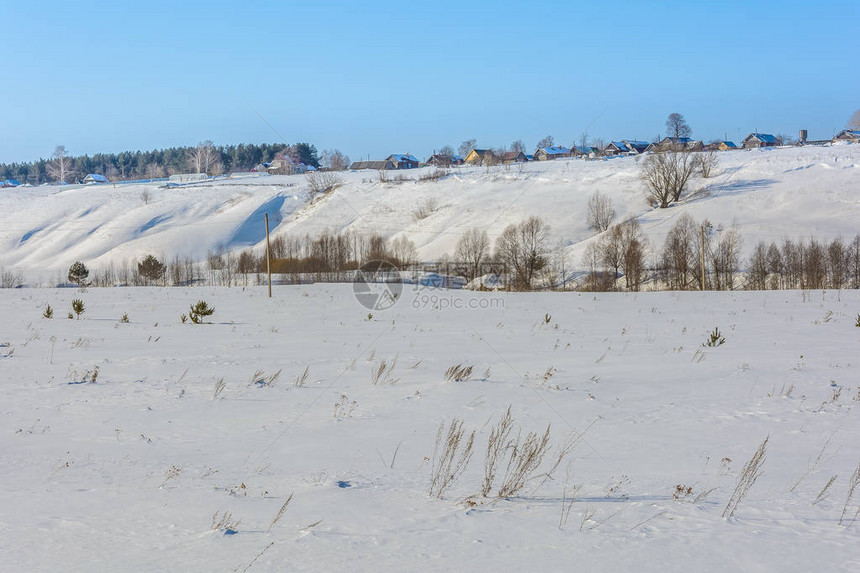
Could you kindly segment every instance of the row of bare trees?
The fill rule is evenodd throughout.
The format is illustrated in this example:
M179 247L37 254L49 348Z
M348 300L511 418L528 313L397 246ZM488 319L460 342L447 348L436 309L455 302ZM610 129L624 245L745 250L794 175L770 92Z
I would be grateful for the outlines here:
M755 290L774 289L821 289L860 288L860 234L847 244L839 237L827 243L811 238L807 241L797 241L785 240L781 244L760 242L755 247L749 262L748 275L748 287Z
M639 290L647 279L653 287L672 290L799 289L821 289L860 288L860 234L847 244L839 237L827 243L813 238L803 241L784 240L781 244L759 242L745 266L742 257L743 239L735 226L715 226L708 221L697 222L687 214L682 214L668 232L664 242L654 253L650 268L646 266L648 244L635 220L629 220L611 227L586 249L583 262L589 271L580 287L592 291ZM623 275L624 285L618 282Z
M713 226L708 220L698 222L687 214L679 215L662 245L651 247L637 220L632 218L610 226L587 247L582 261L587 271L578 286L585 291L641 290L648 282L653 289L692 290L860 288L860 234L848 243L837 237L828 243L811 238L804 241L785 240L781 243L758 243L744 269L742 255L743 240L736 227ZM285 283L313 281L340 282L353 280L355 270L380 261L406 270L418 261L415 244L403 235L389 240L379 234L350 231L340 233L324 232L317 236L275 236L271 242L272 270ZM539 216L507 226L492 245L486 230L471 227L460 238L453 253L456 270L470 281L483 274L503 270L509 289L557 288L565 283L567 266L563 245L556 245L554 256L548 244L549 227ZM150 256L142 261L123 261L93 272L92 286L167 284L184 285L199 283L230 286L264 283L266 266L263 254L250 249L240 252L218 250L199 263L188 257L175 256L164 263Z

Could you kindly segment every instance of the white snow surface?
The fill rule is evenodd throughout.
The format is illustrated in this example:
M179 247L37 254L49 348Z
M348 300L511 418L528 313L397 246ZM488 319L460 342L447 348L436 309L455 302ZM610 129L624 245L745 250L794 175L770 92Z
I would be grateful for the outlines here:
M503 294L406 288L392 309L370 313L355 301L350 285L276 286L272 300L263 288L0 289L0 557L1 571L605 571L668 572L709 571L854 572L860 569L860 490L850 497L850 477L860 461L858 292L588 293ZM489 429L510 405L516 430L541 432L550 424L552 453L572 434L582 438L549 480L539 475L552 465L551 453L519 494L506 499L479 496ZM439 499L428 496L437 428L458 417L475 435L475 453L465 471ZM745 465L765 438L769 439L762 472L731 518L721 517ZM205 325L182 324L178 316L202 298L216 309ZM232 191L221 190L214 205L189 212L216 220ZM444 381L445 370L456 364L475 366L469 380ZM87 305L80 321L65 318L73 297ZM381 361L396 362L390 378L371 383ZM716 348L701 345L716 326L727 341ZM211 526L229 511L235 535ZM55 319L40 318L46 303L55 308ZM691 488L691 494L672 499L678 485ZM756 201L756 191L743 190L741 200ZM783 154L819 164L805 153ZM257 201L228 209L256 210ZM293 383L308 368L307 380L299 388ZM357 195L375 188L355 183ZM497 183L484 183L486 197Z
M581 254L594 236L585 222L586 203L596 189L613 200L619 219L637 216L648 238L652 253L661 247L675 218L685 211L698 221L706 218L716 226L738 226L747 256L758 241L851 239L860 231L860 145L743 150L718 153L720 164L710 179L694 178L687 198L667 209L651 209L646 203L640 174L642 157L622 157L601 161L570 159L489 168L475 167L454 168L442 180L418 182L418 178L434 168L389 173L412 178L405 182L380 182L376 171L341 172L343 186L310 202L305 175L221 179L177 188L161 188L154 185L130 184L3 189L0 193L0 267L23 272L29 284L48 284L78 259L92 268L154 254L163 259L181 255L203 260L209 250L253 248L262 253L264 240L263 214L268 213L273 236L354 230L393 238L403 235L415 242L421 260L431 261L452 252L460 236L471 227L486 229L493 241L506 226L536 214L550 224L549 248L566 248L570 267L582 267ZM437 202L440 208L427 218L416 220L412 212L430 198ZM147 203L142 198L143 190L151 196Z

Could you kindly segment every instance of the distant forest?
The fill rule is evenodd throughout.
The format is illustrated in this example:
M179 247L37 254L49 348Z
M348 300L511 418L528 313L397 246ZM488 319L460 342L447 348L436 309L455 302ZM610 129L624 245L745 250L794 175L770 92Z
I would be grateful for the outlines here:
M269 163L277 154L285 151L300 162L318 167L319 160L315 146L306 143L286 144L244 144L224 146L213 146L209 141L197 146L178 147L149 151L139 151L76 156L68 155L71 175L66 178L67 182L77 181L91 173L106 175L111 181L160 178L176 173L186 173L195 170L192 156L204 145L213 150L215 155L209 175L250 170L261 163ZM17 179L21 184L28 183L35 185L55 181L56 177L52 176L50 168L55 161L53 157L32 162L0 164L0 180Z

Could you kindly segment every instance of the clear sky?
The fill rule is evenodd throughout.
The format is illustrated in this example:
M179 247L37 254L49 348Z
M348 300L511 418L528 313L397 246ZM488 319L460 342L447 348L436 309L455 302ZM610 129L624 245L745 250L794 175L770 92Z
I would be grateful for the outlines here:
M568 146L586 130L593 139L647 139L663 133L668 113L683 113L697 138L738 140L753 130L794 135L805 127L812 139L831 137L860 105L859 2L729 1L716 2L480 1L387 2L318 0L265 2L244 1L50 2L4 0L0 5L0 77L0 162L26 161L49 156L59 143L75 154L172 147L211 139L217 144L308 141L320 149L337 147L354 159L409 152L423 159L439 147L476 137L479 147L501 147L521 138L530 149L545 134Z

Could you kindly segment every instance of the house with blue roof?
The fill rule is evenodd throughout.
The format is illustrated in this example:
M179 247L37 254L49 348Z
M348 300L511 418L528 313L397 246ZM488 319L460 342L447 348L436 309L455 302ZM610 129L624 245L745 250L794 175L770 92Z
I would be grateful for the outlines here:
M594 158L600 154L601 150L595 147L589 146L574 146L571 151L573 157L588 158Z
M561 146L552 146L537 149L534 154L534 160L541 161L571 157L571 149Z
M464 163L464 159L460 156L456 154L452 155L448 155L435 153L426 161L426 165L434 165L434 166L447 168L453 165L461 165Z
M393 169L411 169L419 167L419 162L417 158L408 153L406 154L391 154L384 160L389 162L393 165Z
M843 129L833 138L833 142L841 141L845 141L857 143L860 143L860 130Z
M750 133L742 142L742 146L746 149L768 147L774 147L780 145L781 141L775 136L771 134L761 133Z
M104 184L109 183L108 178L103 175L97 174L89 174L83 178L82 183L85 184Z
M6 188L13 187L17 187L21 185L20 181L19 181L15 179L6 179L8 180L0 181L0 187Z
M614 155L637 155L647 152L650 145L648 142L636 140L622 140L620 141L612 141L605 147L603 151L605 155L613 156Z

